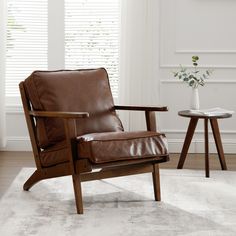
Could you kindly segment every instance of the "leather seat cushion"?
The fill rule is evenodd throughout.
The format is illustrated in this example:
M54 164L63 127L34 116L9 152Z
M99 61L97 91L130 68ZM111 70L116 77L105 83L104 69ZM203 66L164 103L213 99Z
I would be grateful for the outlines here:
M92 163L96 164L109 162L114 161L129 160L134 159L164 156L168 154L166 135L155 132L142 131L140 132L114 132L96 133L88 134L81 136L77 137L78 145L78 158L88 158ZM68 149L65 140L47 148L40 153L40 160L43 167L48 167L67 162L69 161L68 156Z
M165 135L156 132L144 131L139 132L114 132L96 133L88 134L77 137L78 143L78 154L80 158L89 158L92 163L104 163L114 161L136 159L142 158L146 158L158 156L163 156L168 154L167 145L167 141Z

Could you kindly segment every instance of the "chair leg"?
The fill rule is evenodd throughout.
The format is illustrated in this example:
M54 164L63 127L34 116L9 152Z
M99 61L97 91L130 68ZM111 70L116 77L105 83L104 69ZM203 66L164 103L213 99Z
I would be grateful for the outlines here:
M42 175L37 169L24 184L23 187L24 190L27 191L34 185L38 182L43 179Z
M72 175L74 190L76 205L77 209L77 213L79 214L83 214L83 207L82 196L81 181L80 176L79 174L75 174L73 175Z
M152 171L153 183L154 191L155 201L161 201L161 196L160 181L159 166L159 164L153 164L153 173Z

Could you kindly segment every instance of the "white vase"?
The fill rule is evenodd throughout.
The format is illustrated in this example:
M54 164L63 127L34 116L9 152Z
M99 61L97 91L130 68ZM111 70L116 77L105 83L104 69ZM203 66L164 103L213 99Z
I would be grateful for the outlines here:
M191 101L190 105L190 109L195 110L199 110L200 106L199 101L199 97L198 88L192 88Z

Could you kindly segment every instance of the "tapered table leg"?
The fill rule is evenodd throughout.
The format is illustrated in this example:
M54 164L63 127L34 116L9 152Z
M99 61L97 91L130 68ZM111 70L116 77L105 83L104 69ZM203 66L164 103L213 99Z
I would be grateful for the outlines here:
M208 130L208 118L204 119L204 126L205 142L205 171L206 177L209 177L209 145Z
M178 169L182 169L186 158L189 147L190 146L193 135L198 122L198 118L191 118L189 124L187 132L184 143L180 156L179 162L177 167Z
M224 154L221 138L218 124L217 119L210 119L210 121L211 125L214 138L218 154L222 170L227 170L227 168Z

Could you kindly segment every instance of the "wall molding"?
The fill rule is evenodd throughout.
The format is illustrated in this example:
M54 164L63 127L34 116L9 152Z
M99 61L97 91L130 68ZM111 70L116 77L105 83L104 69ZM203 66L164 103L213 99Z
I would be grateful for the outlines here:
M175 52L177 54L236 54L236 50L216 50L218 49L214 50L205 50L189 49L191 50L185 49L176 49Z
M184 54L187 56L189 54L204 54L210 56L210 58L217 56L220 61L218 65L210 65L199 66L199 68L229 69L236 69L236 65L231 63L235 61L236 49L232 43L231 49L226 47L227 45L227 41L225 45L223 40L220 45L214 44L214 40L211 45L212 47L211 49L203 48L199 45L198 49L194 43L185 48L185 45L177 45L177 36L183 31L179 31L180 24L176 24L176 20L179 14L177 12L177 5L182 4L178 2L173 0L161 0L160 9L160 32L159 30L160 36L160 68L175 68L180 66L175 63L179 61L178 57L179 58L183 58ZM191 1L189 1L189 5L191 8ZM223 5L227 3L222 2ZM203 37L200 34L199 37ZM230 64L224 64L228 62ZM220 33L221 28L219 28ZM227 57L227 60L224 58ZM162 13L165 12L165 14Z
M236 69L236 65L200 65L202 66L198 66L198 68L203 68L203 69L207 68L220 69ZM168 64L160 63L160 68L178 68L179 66L179 64ZM190 65L185 65L186 68L191 68L194 66Z
M162 133L171 134L182 134L182 133L186 134L187 130L185 129L181 130L183 129L164 129L160 131L164 132ZM220 130L220 133L223 134L236 134L236 130ZM194 133L195 134L204 134L204 130L198 130L196 129ZM209 128L209 134L212 134L212 132Z
M221 80L217 79L219 80L207 80L206 83L215 84L235 84L236 82L236 80L229 79L227 80L219 79ZM183 81L182 80L174 79L173 80L167 79L164 79L160 80L161 85L162 84L167 83L183 83Z
M31 145L29 137L25 136L20 136L22 137L16 136L10 136L12 137L7 137L7 144L5 148L0 151L32 151ZM172 153L180 153L183 145L184 139L170 139L172 138L168 139L169 152ZM204 139L195 139L197 138L193 139L190 146L189 153L204 153ZM229 154L236 153L236 139L223 139L222 141L224 149L224 152ZM214 140L209 140L209 147L210 153L216 153L216 149L215 145Z

